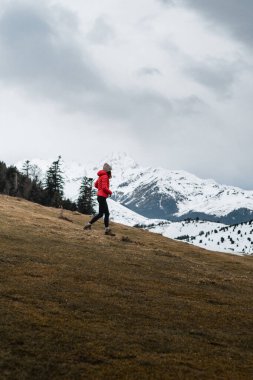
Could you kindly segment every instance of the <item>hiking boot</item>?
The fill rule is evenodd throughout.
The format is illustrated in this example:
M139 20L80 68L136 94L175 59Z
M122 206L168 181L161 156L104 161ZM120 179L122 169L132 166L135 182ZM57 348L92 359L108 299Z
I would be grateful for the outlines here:
M116 236L112 231L110 228L106 228L105 231L105 235L114 236Z
M90 223L86 223L88 224L84 225L83 229L86 230L91 230L91 224Z

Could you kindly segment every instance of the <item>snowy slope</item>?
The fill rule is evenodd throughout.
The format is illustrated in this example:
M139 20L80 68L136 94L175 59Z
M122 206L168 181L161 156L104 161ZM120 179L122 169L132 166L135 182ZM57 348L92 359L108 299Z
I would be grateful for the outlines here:
M172 239L181 240L210 250L230 253L242 255L243 254L253 254L253 221L232 226L228 226L224 224L206 221L197 220L190 220L178 222L170 222L165 220L151 219L146 218L130 210L109 198L108 201L111 219L115 222L130 226L137 226L140 228L146 229L154 233L158 233L164 236Z
M213 228L208 231L203 230L203 233L201 233L196 236L192 236L185 240L191 243L211 250L234 253L237 254L253 254L253 221L249 221L251 222L241 223L237 225L225 226Z
M149 223L147 221L138 225L139 227L147 229L152 232L161 234L166 237L187 242L210 250L230 253L242 255L249 255L253 254L253 221L243 223L229 226L224 224L205 221L199 221L193 220L178 222L160 222L156 220Z
M164 236L172 239L181 240L210 250L230 253L242 255L243 254L253 254L253 221L233 226L228 226L223 224L206 221L201 221L191 220L179 222L171 222L164 220L151 219L145 218L120 205L112 200L109 200L109 205L112 218L115 222L131 226L137 226L149 230L150 232L162 234Z
M110 217L114 222L119 223L130 226L134 226L138 224L149 225L147 224L153 223L157 223L160 221L146 218L132 211L111 199L109 197L108 202L108 204L110 212Z
M213 229L222 227L226 226L224 224L206 221L200 221L190 220L192 221L171 222L147 226L148 229L153 232L160 233L167 237L176 239L188 236L194 236L199 235L202 231L207 232Z

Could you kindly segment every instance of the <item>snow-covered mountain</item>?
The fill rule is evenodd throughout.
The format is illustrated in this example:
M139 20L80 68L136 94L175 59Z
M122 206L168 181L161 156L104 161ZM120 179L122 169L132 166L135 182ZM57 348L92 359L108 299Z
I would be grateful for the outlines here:
M115 178L112 183L114 186L114 199L132 210L148 218L160 218L174 221L198 217L205 220L217 221L229 224L253 219L253 191L246 191L236 187L221 185L210 179L204 180L184 171L178 171L159 168L141 167L133 160L124 155L112 157L111 161Z
M101 168L104 161L108 161L112 165L113 169L112 188L114 192L113 199L130 209L148 218L155 218L176 221L199 217L200 219L231 224L246 221L253 219L253 191L247 191L236 187L221 185L210 179L201 179L189 173L182 170L178 171L161 168L142 167L136 163L136 161L124 153L114 154L108 157L99 165L92 167L87 167L87 171L90 176L94 176L94 172Z
M170 170L162 168L141 167L130 157L124 153L122 154L114 154L106 157L102 163L87 163L79 164L75 162L65 162L63 166L63 170L65 174L65 192L66 196L72 199L76 199L80 188L81 180L84 175L95 178L97 172L102 166L105 161L109 162L113 168L113 177L111 183L113 194L112 199L131 210L147 218L158 219L165 219L173 221L178 221L190 218L206 220L228 224L233 224L251 220L253 219L253 191L248 191L235 187L218 184L214 180L208 179L201 179L187 172L183 171ZM31 163L39 166L44 173L51 162L36 160L31 160ZM22 167L21 161L17 166Z

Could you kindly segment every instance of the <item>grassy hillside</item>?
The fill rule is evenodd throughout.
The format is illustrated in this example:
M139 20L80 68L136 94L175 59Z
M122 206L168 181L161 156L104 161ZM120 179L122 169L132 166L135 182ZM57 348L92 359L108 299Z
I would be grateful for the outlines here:
M73 222L59 219L60 211L13 198L0 195L0 293L0 379L174 379L251 379L253 372L253 257L240 257L210 252L148 232L120 225L113 225L117 237L104 236L102 223L97 222L92 232L83 232L82 226L87 217L68 212L63 213Z

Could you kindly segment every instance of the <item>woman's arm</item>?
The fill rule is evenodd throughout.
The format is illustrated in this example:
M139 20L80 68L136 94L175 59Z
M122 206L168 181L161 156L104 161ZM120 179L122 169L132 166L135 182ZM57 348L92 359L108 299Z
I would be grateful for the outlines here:
M103 176L101 179L102 183L102 189L106 194L111 195L112 195L112 191L109 188L109 182L108 178L105 177L107 176Z

